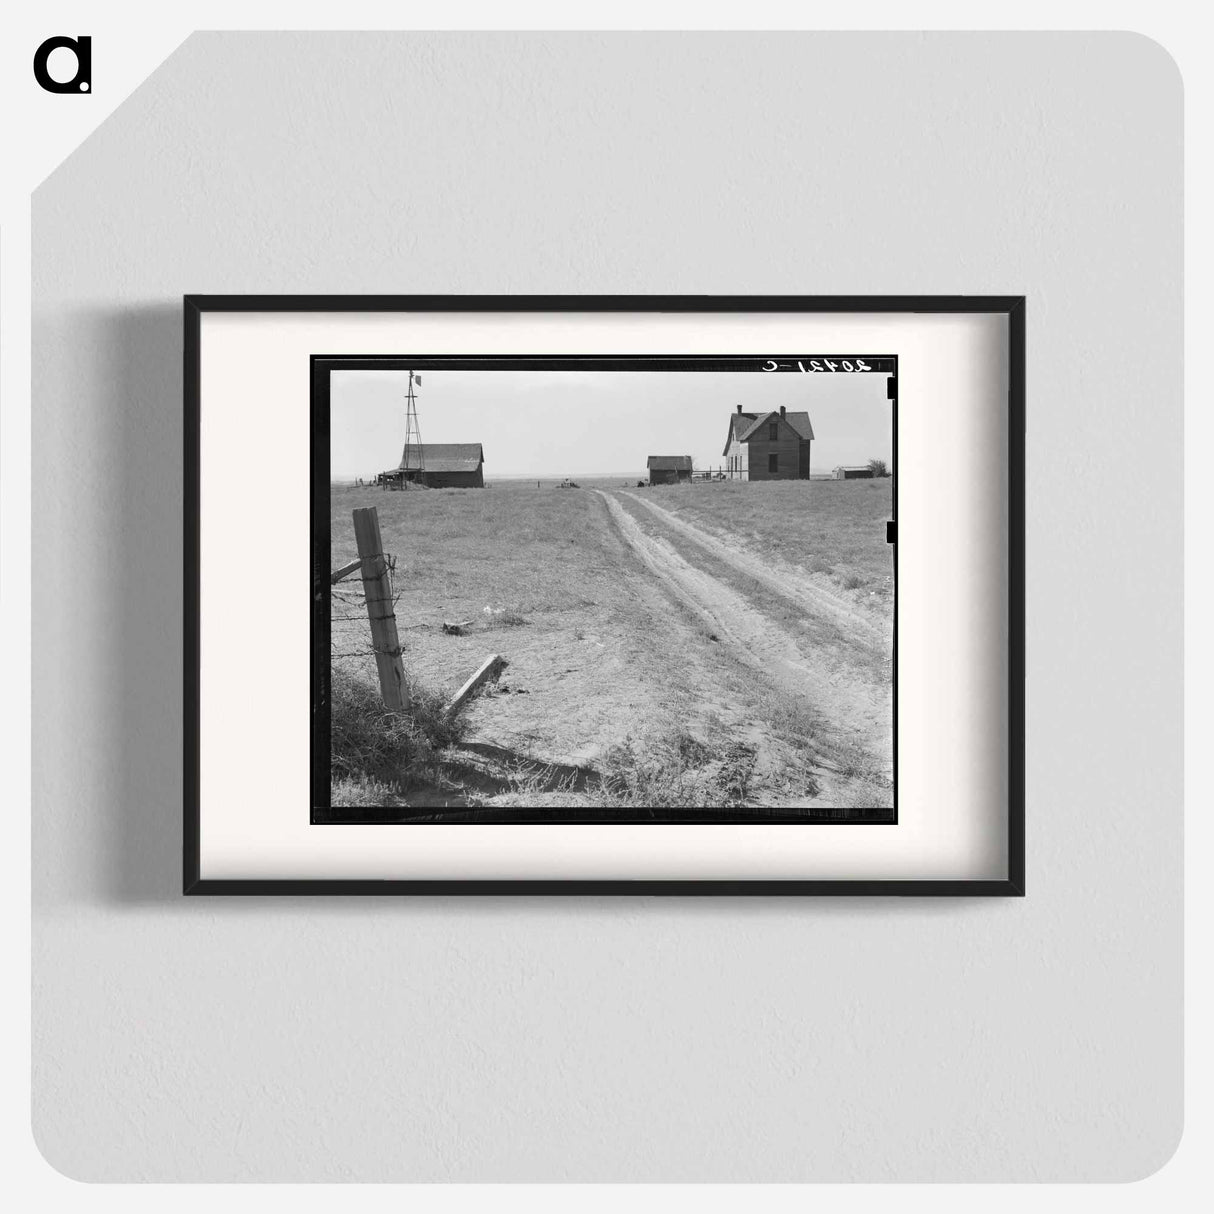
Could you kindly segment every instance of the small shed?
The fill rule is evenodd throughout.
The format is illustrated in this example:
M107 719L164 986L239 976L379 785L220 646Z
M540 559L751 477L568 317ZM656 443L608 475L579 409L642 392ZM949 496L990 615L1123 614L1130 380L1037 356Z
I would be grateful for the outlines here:
M845 466L841 465L834 468L834 479L842 480L849 479L870 479L874 477L874 469L868 465Z
M647 462L650 485L669 484L691 481L693 462L690 455L670 456L658 456L650 455Z

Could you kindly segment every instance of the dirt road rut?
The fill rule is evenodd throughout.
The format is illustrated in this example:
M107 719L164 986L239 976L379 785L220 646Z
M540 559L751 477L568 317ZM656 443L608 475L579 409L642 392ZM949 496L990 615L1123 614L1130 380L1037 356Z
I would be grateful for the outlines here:
M796 639L728 583L685 559L670 543L660 537L648 535L614 495L596 490L605 500L613 523L656 580L700 621L711 638L727 646L732 656L750 666L759 676L789 694L806 698L837 729L869 738L880 738L888 733L889 689L857 678L852 667L833 653L805 654ZM818 590L754 575L751 560L665 511L642 502L677 533L686 535L719 560L794 601L802 610L827 615L833 620L859 632L862 624L868 644L877 641L876 629Z

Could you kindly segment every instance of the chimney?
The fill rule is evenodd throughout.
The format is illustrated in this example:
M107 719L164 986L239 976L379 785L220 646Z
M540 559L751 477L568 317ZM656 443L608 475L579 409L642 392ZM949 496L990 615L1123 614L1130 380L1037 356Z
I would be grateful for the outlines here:
M780 414L782 420L786 417L786 407L781 405L780 410Z
M736 410L738 414L741 414L742 410L742 406L743 405L739 404L736 406Z

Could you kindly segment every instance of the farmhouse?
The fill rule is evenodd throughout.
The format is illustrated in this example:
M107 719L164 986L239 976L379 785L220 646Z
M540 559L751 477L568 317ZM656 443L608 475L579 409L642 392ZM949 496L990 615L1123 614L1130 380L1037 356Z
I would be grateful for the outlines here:
M778 412L746 413L738 404L735 414L731 416L727 443L723 453L727 460L726 475L752 480L795 479L810 479L810 450L814 435L808 412L789 412L782 406Z
M652 456L648 456L649 481L650 485L678 483L691 480L693 463L691 456Z
M483 487L483 449L481 443L425 443L407 447L399 467L380 474L382 481L391 487L402 487L405 481L433 487Z
M834 467L833 474L835 479L856 479L873 478L875 474L873 468L867 465L841 466Z

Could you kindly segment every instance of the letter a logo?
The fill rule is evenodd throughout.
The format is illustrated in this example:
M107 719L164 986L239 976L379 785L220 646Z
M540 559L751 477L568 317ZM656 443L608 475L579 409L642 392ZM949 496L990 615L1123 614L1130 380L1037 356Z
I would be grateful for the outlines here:
M62 94L85 94L91 92L91 36L79 36L75 39L63 36L56 36L46 40L36 50L33 60L33 71L38 84L48 92ZM60 82L52 78L47 69L50 54L59 49L71 50L76 60L76 72L72 79Z

